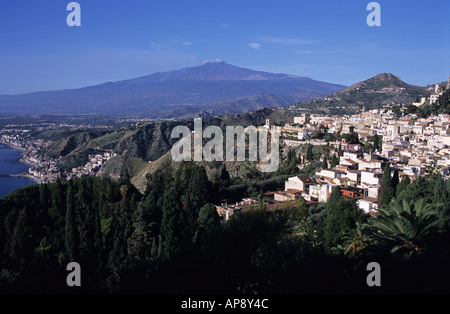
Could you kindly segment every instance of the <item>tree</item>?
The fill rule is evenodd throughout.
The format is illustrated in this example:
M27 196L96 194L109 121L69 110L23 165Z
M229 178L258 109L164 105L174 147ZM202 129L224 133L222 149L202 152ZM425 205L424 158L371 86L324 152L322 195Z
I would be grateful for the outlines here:
M433 195L434 193L433 202L437 208L437 212L441 222L444 227L448 227L446 224L450 222L448 219L450 216L450 192L445 181L440 173L437 176L434 188Z
M156 254L151 254L156 252L156 247L158 244L157 238L160 233L161 215L160 208L157 207L155 197L152 190L149 195L145 198L143 202L140 202L137 209L133 214L133 232L128 242L128 251L130 256L138 263L145 263L157 258Z
M293 207L290 207L284 210L288 217L288 220L292 226L295 232L306 232L307 226L307 220L309 215L307 205L305 199L301 197L297 200L295 202Z
M66 204L65 233L65 243L66 253L69 261L72 262L76 261L77 247L77 230L75 226L75 207L74 194L73 189L74 189L72 181L69 181L69 184L66 195L67 205Z
M327 251L331 252L332 248L344 242L346 233L348 230L352 229L356 226L356 222L362 222L363 218L363 212L358 207L355 200L348 200L344 199L340 187L336 186L333 190L326 205L327 213L324 224L324 235L323 235L325 247Z
M400 194L397 192L397 198L400 203L404 200L410 202L414 202L419 199L423 198L426 199L426 203L432 203L433 197L432 188L430 189L430 178L423 177L419 176L420 177L416 177L412 183L407 185L407 188L403 190Z
M313 146L312 144L308 144L307 147L306 157L309 162L313 160L314 159Z
M13 261L19 265L15 265L21 269L26 266L26 262L31 259L30 248L32 248L30 241L32 237L31 237L29 217L29 209L28 205L25 205L22 210L18 211L17 219L11 236L10 255Z
M397 187L399 183L399 173L397 169L395 169L391 180L391 185L394 192L394 196L396 195Z
M426 204L425 199L419 199L414 204L410 204L405 200L400 203L396 199L386 208L380 208L375 216L368 221L368 241L374 246L398 258L407 259L414 255L418 255L424 253L432 242L436 240L436 236L439 231L439 221L434 208L433 204Z
M209 193L209 183L205 168L202 166L194 166L191 172L189 182L186 193L184 196L184 202L183 207L186 212L189 226L189 227L193 235L194 231L195 233L198 216L198 213L201 207L205 205L208 201Z
M384 167L381 185L381 187L378 199L378 204L379 208L385 208L387 207L394 196L394 190L392 186L391 179L390 163L386 163L385 167Z
M217 212L215 205L209 203L200 208L199 215L197 225L198 226L194 236L193 240L195 244L201 247L202 251L205 251L213 247L216 240L221 227L221 220Z
M346 133L342 135L341 134L341 138L345 139L347 143L353 144L355 143L359 143L359 138L358 133L351 131L350 133Z
M411 182L409 176L405 175L397 186L396 193L397 198L408 186Z
M345 227L343 223L341 209L343 198L340 186L336 186L338 187L333 188L332 192L327 202L326 206L327 210L327 214L324 225L324 242L326 247L330 248L336 245L338 241L337 234Z
M183 249L183 245L186 238L186 228L187 222L182 211L177 194L174 188L171 188L165 192L162 199L162 210L161 233L161 257L164 259L168 259L177 254Z
M376 135L374 135L373 151L374 150L378 150L376 151L381 152L382 150L382 141L380 136Z
M39 201L42 209L43 209L47 210L49 206L49 197L50 199L48 185L46 184L40 184L40 196Z
M339 145L338 152L338 156L341 157L342 157L344 152L343 151L341 143Z
M328 161L327 156L324 156L322 164L322 169L328 169Z
M221 188L222 187L227 187L230 185L231 181L230 175L226 168L225 164L223 164L221 168L220 173L219 180Z
M333 155L330 162L330 167L332 168L336 167L339 163L339 161L335 154L333 154Z
M356 221L356 227L350 230L346 233L344 238L348 241L345 244L346 249L344 253L352 257L357 254L361 254L361 252L368 247L366 231L366 226Z
M120 186L120 191L122 198L112 220L111 227L113 234L113 244L108 257L108 267L110 271L110 274L107 280L109 288L113 290L120 288L124 281L124 275L129 268L130 267L128 251L128 240L131 236L132 232L132 220L131 218L133 213L132 206L134 193L130 196L130 190L128 185L124 184Z

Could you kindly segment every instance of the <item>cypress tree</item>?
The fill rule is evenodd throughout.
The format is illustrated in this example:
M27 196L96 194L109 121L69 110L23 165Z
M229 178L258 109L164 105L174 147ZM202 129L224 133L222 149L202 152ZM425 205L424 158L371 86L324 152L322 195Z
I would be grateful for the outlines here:
M443 178L441 174L439 173L436 180L433 193L434 194L433 201L434 204L437 204L438 208L438 213L441 221L443 225L449 225L450 223L448 219L450 212L450 194L448 188L447 190L447 185Z
M335 154L333 154L333 155L330 162L330 167L333 168L339 164L339 161Z
M183 239L186 239L186 222L183 215L177 194L174 188L171 188L164 193L162 200L162 210L161 233L161 257L164 259L168 259L182 250L183 246Z
M152 244L152 240L150 237L148 228L150 223L148 215L148 208L144 205L144 201L138 204L138 208L133 215L133 232L128 242L128 252L131 257L135 260L139 262L148 261L150 258L150 251L146 248L150 248Z
M384 167L381 185L381 187L378 199L378 204L379 208L387 208L387 207L394 196L394 190L392 186L392 181L391 177L390 164L386 162L386 166Z
M27 259L31 257L29 255L28 258L26 252L31 246L29 242L31 237L29 224L28 217L28 205L25 205L22 210L19 211L17 218L11 237L10 256L14 264L16 264L20 269L26 266L25 264Z
M222 165L219 178L221 188L222 187L227 187L230 185L230 181L231 181L230 175L225 166L226 165Z
M201 207L205 205L208 201L209 191L209 183L205 168L202 166L195 166L192 170L191 175L186 193L184 197L184 202L183 207L186 212L189 226L191 232L194 233L197 227L196 227L198 216L199 211Z
M338 152L338 156L341 157L343 156L343 151L341 143L339 145Z
M73 184L70 180L66 195L66 200L67 204L66 207L65 232L65 243L66 253L69 261L74 262L76 258L77 238L75 223L75 206L73 188Z
M324 156L322 165L322 169L328 169L328 161L327 156Z
M407 176L404 176L397 186L396 193L396 197L398 197L402 192L406 190L408 186L411 182L409 176L405 175Z
M376 135L375 134L374 139L373 149L379 151L377 152L381 152L381 147L382 147L380 142L381 142L379 137L380 136Z
M410 184L408 184L407 188L397 195L397 200L402 203L405 199L408 203L415 202L421 198L425 199L425 203L429 203L433 202L434 194L433 195L434 182L425 177L419 176Z
M356 222L361 222L363 215L362 211L356 206L356 200L347 200L343 198L340 187L335 187L332 192L326 206L327 210L327 215L324 224L324 239L325 249L330 252L333 247L343 242L346 232L356 226Z
M397 191L397 187L399 183L399 173L397 169L395 169L391 180L391 185L393 189L394 193L394 196L396 196Z
M49 206L49 192L48 185L46 184L40 184L39 189L40 187L40 194L39 201L42 209L43 209L47 210Z
M326 248L330 248L337 243L337 233L343 228L340 210L341 205L343 198L340 186L338 186L333 188L332 192L328 200L326 205L327 213L324 224L324 241Z
M216 237L220 229L221 225L221 221L216 209L216 207L212 204L208 203L200 209L199 213L198 222L198 227L195 233L194 239L194 243L200 246L203 251L207 250L213 247L213 246L216 241Z
M307 148L306 157L309 162L313 160L314 159L313 146L312 144L308 144Z
M53 234L49 239L51 242L52 247L58 254L65 251L65 227L66 205L66 197L64 187L59 179L55 184L51 185L50 193L51 205L48 211L49 217L51 221L52 226ZM61 263L64 261L60 259L59 262Z
M435 183L433 194L434 193L433 203L448 203L449 201L449 197L447 187L445 182L440 172L437 176Z
M327 209L329 209L335 206L342 198L342 194L341 187L339 186L337 186L333 188L329 198L327 202Z

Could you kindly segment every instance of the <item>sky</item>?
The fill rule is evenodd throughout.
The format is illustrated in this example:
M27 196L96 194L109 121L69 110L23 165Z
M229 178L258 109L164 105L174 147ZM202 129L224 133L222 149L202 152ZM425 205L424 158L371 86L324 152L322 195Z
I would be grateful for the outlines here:
M66 20L71 11L66 10L70 0L0 0L0 94L13 94L81 87L200 65L209 61L220 60L241 67L276 73L285 73L343 85L350 85L384 72L392 73L408 83L423 86L447 80L450 73L450 0L392 0L376 1L380 6L380 26L369 26L366 20L371 11L367 10L368 0L309 0L118 0L78 0L81 10L81 26L69 27Z

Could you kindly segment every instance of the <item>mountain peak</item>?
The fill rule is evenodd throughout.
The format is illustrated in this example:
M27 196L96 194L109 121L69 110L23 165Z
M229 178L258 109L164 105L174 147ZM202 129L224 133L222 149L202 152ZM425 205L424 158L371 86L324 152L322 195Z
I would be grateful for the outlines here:
M217 59L213 61L207 61L203 64L205 65L206 64L229 64L224 61L219 59Z
M402 82L400 78L399 77L394 75L390 73L381 73L377 75L370 79L368 80L374 80L388 82Z
M391 73L382 73L363 81L357 83L341 91L344 92L352 91L361 89L370 90L379 90L384 88L395 87L405 87L410 85L401 80L398 76L396 76Z
M37 95L17 95L13 97L0 97L0 114L25 113L93 113L144 113L159 117L175 110L176 114L181 114L180 109L194 111L213 109L217 112L241 112L255 107L255 102L259 107L263 102L265 107L278 107L313 98L328 95L343 88L343 86L285 74L276 74L248 69L229 64L223 61L218 60L197 66L177 70L157 73L128 80L112 82L77 89L48 92L42 92ZM243 98L263 95L256 101L251 99L244 103Z
M288 78L290 76L283 74L275 74L266 72L251 70L233 65L221 60L217 60L213 61L209 61L199 66L189 67L178 70L154 74L146 77L149 78L153 78L159 81L174 80L180 80L185 81L189 80L200 81L249 81L253 80L257 81L266 80L276 80Z

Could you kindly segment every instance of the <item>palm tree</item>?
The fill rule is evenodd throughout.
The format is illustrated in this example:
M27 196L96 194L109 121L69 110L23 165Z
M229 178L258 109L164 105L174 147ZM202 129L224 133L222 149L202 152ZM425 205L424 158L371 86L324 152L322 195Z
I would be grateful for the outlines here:
M409 204L405 199L401 204L394 199L387 209L378 209L377 216L369 220L367 227L369 232L368 237L368 241L383 252L388 252L396 257L407 259L412 256L422 254L427 248L431 241L435 240L439 230L439 220L433 204L425 204L425 199L420 199L413 204Z
M344 239L346 240L345 244L344 244L346 248L344 253L352 257L359 253L364 249L368 247L366 232L366 224L361 225L359 222L356 222L356 228L352 229L345 235Z

